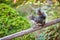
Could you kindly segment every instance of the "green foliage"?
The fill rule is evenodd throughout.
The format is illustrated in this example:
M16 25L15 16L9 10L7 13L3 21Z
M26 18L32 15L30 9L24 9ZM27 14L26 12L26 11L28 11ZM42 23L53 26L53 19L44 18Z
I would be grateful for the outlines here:
M11 0L0 0L0 3L4 3L9 5L13 5L13 1Z
M12 8L5 4L0 4L0 37L6 36L20 31L23 30L24 30L30 27L30 25L27 19L26 21L26 18L21 16L19 16L21 15ZM34 39L30 37L32 35L29 34L27 35L26 35L20 38L20 37L14 39L12 40L17 40L15 39L20 40L20 39L23 40L21 39L26 40L27 37L27 40L30 40L30 39L31 38L31 39L32 40L32 39Z
M27 34L29 35L25 35L22 37L15 38L12 40L35 40L35 37L32 37L31 34Z
M39 35L39 36L38 40L54 40L59 39L60 37L59 36L60 34L58 31L60 31L59 29L60 28L55 26L52 26L45 28L40 31L43 31L45 32L41 32ZM58 37L59 37L58 39L57 37Z
M17 6L28 1L29 0L16 0L16 3L14 3L14 0L0 0L0 3L4 3L10 5L10 6L15 8Z

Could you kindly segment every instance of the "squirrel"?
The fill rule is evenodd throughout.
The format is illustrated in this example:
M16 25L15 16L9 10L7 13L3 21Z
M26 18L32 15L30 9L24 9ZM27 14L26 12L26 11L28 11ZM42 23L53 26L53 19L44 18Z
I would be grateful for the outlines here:
M44 26L45 25L46 17L46 13L42 12L39 8L37 11L37 16L31 15L30 18L32 20L35 22L36 22L37 25Z

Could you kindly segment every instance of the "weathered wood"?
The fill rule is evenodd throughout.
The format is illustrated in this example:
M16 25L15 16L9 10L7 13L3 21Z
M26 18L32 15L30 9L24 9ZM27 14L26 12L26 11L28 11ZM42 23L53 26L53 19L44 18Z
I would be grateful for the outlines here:
M26 30L21 31L14 34L13 34L0 38L0 40L9 40L16 37L21 37L22 36L30 33L41 29L41 27L39 26L35 26L37 25L33 26L33 27ZM57 23L60 22L60 18L53 20L52 21L45 24L43 28L45 28L46 27Z

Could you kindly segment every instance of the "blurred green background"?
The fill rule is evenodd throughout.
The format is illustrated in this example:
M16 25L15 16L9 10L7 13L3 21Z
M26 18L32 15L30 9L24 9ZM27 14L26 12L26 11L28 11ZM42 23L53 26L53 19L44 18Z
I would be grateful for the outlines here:
M60 17L60 0L50 0L52 1L48 0L0 0L0 38L14 33L19 32L23 30L25 30L31 27L33 23L30 23L32 22L28 19L27 18L29 15L34 14L35 16L36 12L31 8L36 8L34 9L41 7L43 9L42 12L43 10L46 11L47 15L46 23L47 22L48 22L54 19L56 19ZM31 33L27 35L22 36L24 37L18 37L11 40L60 40L60 23L58 23L53 25L52 25L46 28L44 28L35 32L34 31L32 35ZM50 2L52 3L49 3Z

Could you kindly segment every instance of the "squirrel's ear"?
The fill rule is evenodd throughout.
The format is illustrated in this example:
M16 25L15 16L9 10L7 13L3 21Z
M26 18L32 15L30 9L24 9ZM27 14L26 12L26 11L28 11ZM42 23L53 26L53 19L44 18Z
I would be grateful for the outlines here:
M42 14L41 10L38 10L38 13L41 14Z

